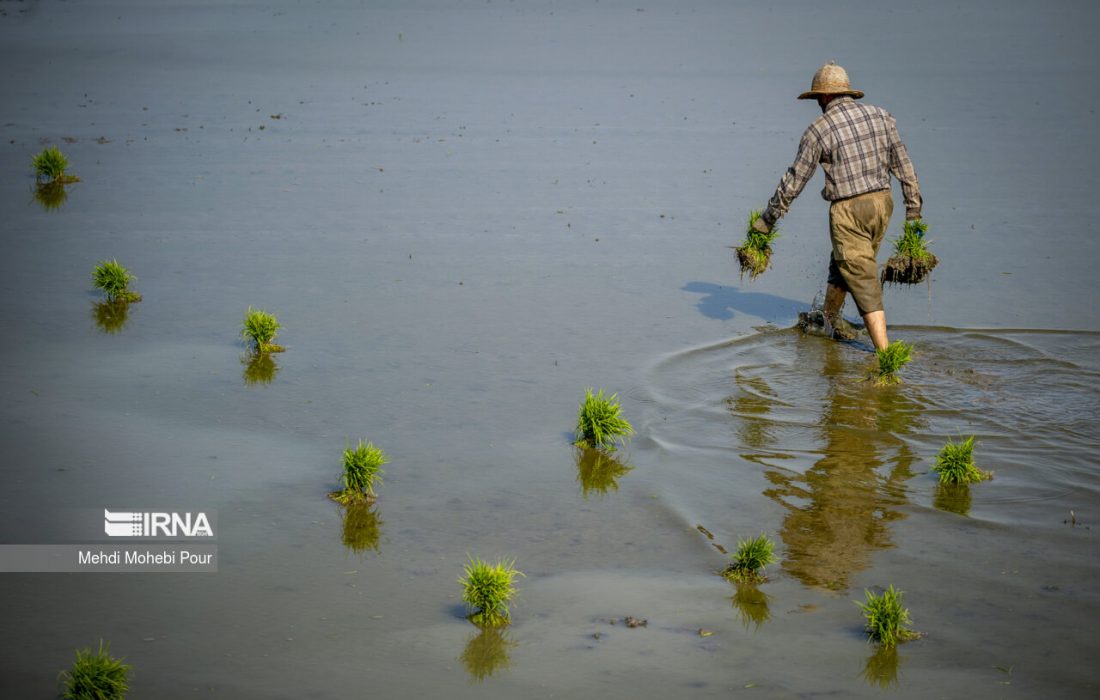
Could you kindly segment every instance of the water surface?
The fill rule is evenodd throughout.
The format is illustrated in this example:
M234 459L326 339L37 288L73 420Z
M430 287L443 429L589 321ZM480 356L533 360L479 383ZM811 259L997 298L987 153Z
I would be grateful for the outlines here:
M6 574L0 580L6 634L0 659L5 696L50 697L75 648L106 639L135 666L134 697L304 697L643 696L880 697L884 685L896 696L1093 697L1098 646L1086 623L1100 614L1096 551L1099 292L1093 210L1096 92L1095 9L1029 3L928 3L903 9L852 1L818 8L795 4L560 2L284 2L266 3L0 3L0 173L5 274L1 276L0 540L50 542L67 511L121 505L218 510L218 574ZM916 358L897 388L869 385L867 350L788 330L821 289L828 252L818 178L785 218L773 269L752 283L737 279L732 252L749 209L763 206L817 107L794 100L819 64L835 57L872 100L895 113L920 176L940 266L930 287L886 291L892 336L915 344ZM468 555L514 558L526 577L508 630L484 634L464 620L456 580ZM611 460L574 450L568 439L586 386L618 392L639 434ZM904 590L920 640L883 655L864 642L854 598L892 583ZM363 437L392 456L374 508L346 513L330 501L344 446ZM991 481L947 494L927 471L944 441L973 433ZM735 587L717 575L738 539L766 532L781 556L761 587ZM89 287L93 264L115 256L135 273L144 300L123 310L103 306ZM249 304L277 313L286 352L258 362L245 356L236 334ZM39 199L27 163L46 142L62 146L81 182ZM923 51L897 51L917 36Z

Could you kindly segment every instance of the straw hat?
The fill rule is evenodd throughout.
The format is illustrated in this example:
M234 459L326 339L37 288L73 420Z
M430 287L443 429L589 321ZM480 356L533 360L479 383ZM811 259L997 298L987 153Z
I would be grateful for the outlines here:
M814 75L810 91L799 94L798 99L815 99L820 95L847 95L857 99L862 98L865 94L861 91L851 89L847 72L833 60L821 67Z

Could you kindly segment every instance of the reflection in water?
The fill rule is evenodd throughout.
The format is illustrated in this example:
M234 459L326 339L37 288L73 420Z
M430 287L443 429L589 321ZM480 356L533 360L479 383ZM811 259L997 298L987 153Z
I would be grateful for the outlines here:
M381 532L381 528L384 523L372 504L362 503L352 503L345 506L342 518L342 541L345 547L354 552L361 553L368 551L378 551Z
M279 369L274 357L269 353L250 353L242 357L241 362L246 365L242 375L246 385L267 384L272 382Z
M97 302L93 304L91 313L93 320L100 331L106 334L115 334L120 332L129 321L129 302L116 300Z
M886 647L879 644L875 653L868 657L860 676L869 684L884 689L899 685L898 673L900 660L896 646Z
M56 181L37 185L34 189L34 197L44 210L49 211L53 211L59 209L67 199L68 194L65 188L64 183Z
M770 597L762 591L753 583L736 582L736 594L732 598L733 605L737 609L739 618L745 630L751 627L755 630L771 618L769 603Z
M788 553L782 567L805 584L839 591L848 587L850 575L869 566L871 550L892 546L887 523L905 516L897 508L907 502L905 485L917 456L896 436L910 431L920 408L898 388L883 388L853 379L851 363L842 345L826 341L809 345L822 354L821 381L826 383L826 403L817 427L821 447L810 452L821 456L805 473L771 468L764 475L774 485L763 493L785 507L788 512L780 532Z
M586 501L591 491L605 496L609 490L618 491L618 479L632 470L632 467L619 461L602 450L578 447L573 454L577 468L577 480L580 484L582 492Z
M459 659L466 669L472 680L480 682L497 671L509 668L511 660L509 651L518 644L511 637L505 628L484 627L469 639Z
M948 484L938 483L933 496L933 504L937 509L958 514L964 516L968 516L971 506L971 496L969 484Z
M741 391L737 396L727 399L727 408L742 419L739 423L739 437L744 445L756 450L767 450L775 444L775 437L771 429L771 422L766 418L777 396L763 377L750 377L737 370L734 380Z

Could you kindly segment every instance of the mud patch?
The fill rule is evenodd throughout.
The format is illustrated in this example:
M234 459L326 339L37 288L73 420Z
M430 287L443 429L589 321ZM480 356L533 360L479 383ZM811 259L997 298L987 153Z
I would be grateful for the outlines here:
M891 257L883 267L880 277L881 284L907 285L920 283L926 280L932 271L938 264L938 258L933 254L929 253L927 258L917 259L907 255Z

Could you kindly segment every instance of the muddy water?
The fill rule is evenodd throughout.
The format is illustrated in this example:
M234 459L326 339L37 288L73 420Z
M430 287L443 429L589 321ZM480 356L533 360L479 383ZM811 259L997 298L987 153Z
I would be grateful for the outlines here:
M3 574L2 694L48 698L75 647L106 639L135 666L134 697L468 697L491 692L505 696L876 696L1083 697L1095 695L1097 644L1086 623L1100 614L1095 537L1100 500L1096 461L1098 288L1091 267L1100 250L1087 201L1098 184L1090 152L1099 97L1078 87L1100 69L1089 28L1099 18L1085 7L1054 13L1039 4L926 4L904 11L852 2L821 10L790 5L566 3L266 3L217 6L0 2L0 94L0 210L6 271L0 278L1 540L6 543L53 542L68 511L114 505L218 510L218 574ZM827 58L838 58L874 100L896 113L921 178L940 264L931 287L886 292L893 335L918 347L902 386L880 389L865 383L866 350L787 330L819 291L827 257L818 179L785 218L772 270L750 284L738 280L731 252L749 208L763 205L814 109L792 99ZM464 621L456 580L468 555L514 557L526 575L510 629L485 635ZM639 434L613 460L573 450L568 437L586 385L617 391ZM905 591L921 640L880 655L862 639L853 598L891 582ZM377 505L347 513L329 501L344 444L364 437L391 454ZM972 434L993 481L946 494L927 472L945 439ZM716 575L739 538L765 532L777 541L780 560L761 587L735 587ZM114 256L135 272L144 301L123 309L102 305L89 286L91 266ZM254 362L235 337L248 304L277 313L287 352ZM43 142L60 144L83 181L38 198L26 165ZM920 60L892 48L914 34L929 42ZM1034 99L1004 99L1001 70ZM835 56L838 32L865 37Z

